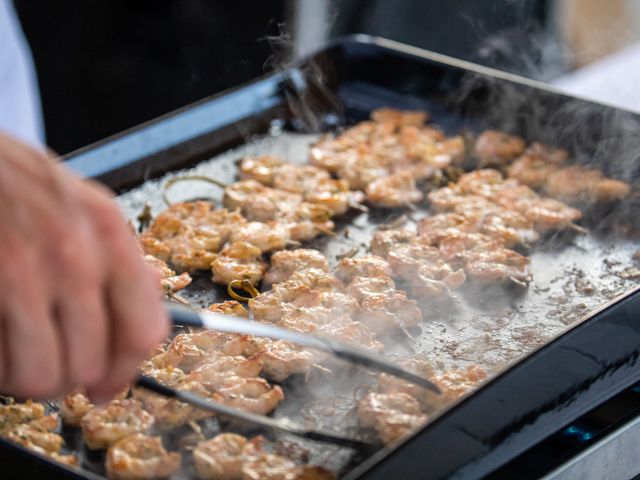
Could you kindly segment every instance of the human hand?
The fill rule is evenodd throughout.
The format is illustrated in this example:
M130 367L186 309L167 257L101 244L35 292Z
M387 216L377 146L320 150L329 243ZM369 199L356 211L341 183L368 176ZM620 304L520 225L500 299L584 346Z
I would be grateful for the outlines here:
M120 390L132 377L138 364L157 343L165 339L169 331L169 324L160 298L158 273L145 264L132 236L109 192L98 184L80 179L45 154L0 133L0 389L4 394L22 397L49 398L63 393L76 384L84 385L93 398L106 398Z

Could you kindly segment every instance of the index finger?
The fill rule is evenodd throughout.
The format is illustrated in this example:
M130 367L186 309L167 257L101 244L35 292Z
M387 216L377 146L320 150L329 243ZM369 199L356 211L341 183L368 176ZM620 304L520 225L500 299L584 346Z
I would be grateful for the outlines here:
M131 232L116 206L106 195L94 189L94 195L85 195L86 208L94 223L95 237L99 243L98 250L102 252L104 305L107 309L109 336L111 344L109 350L109 369L105 380L98 389L92 389L96 395L104 397L119 390L135 373L137 365L146 357L154 346L165 339L169 332L169 324L162 300L156 271L147 266ZM85 191L92 188L87 183L79 187Z

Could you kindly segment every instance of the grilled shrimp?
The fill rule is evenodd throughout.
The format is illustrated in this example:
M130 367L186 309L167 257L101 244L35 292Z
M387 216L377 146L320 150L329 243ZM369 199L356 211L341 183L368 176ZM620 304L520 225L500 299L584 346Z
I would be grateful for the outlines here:
M422 314L414 300L409 300L404 292L395 289L395 283L388 277L355 277L346 289L347 293L359 301L359 308L354 317L373 331L378 334L384 333L399 327L408 328L418 325L422 319Z
M9 429L19 424L24 423L43 418L45 413L44 407L41 403L29 401L22 403L12 403L5 405L0 405L0 434Z
M29 448L32 447L39 448L47 452L58 452L62 447L64 442L62 437L52 431L58 427L59 420L56 414L53 414L15 425L3 433L2 436L12 441L20 444Z
M284 457L278 455L266 453L260 455L252 458L243 464L241 471L241 480L296 480L295 476L296 464L292 461Z
M351 314L357 309L357 301L339 291L316 289L292 280L278 284L271 290L261 294L249 302L249 307L255 318L262 321L278 323L287 312L304 307L322 307L337 312Z
M217 394L222 396L224 403L232 407L247 411L253 413L266 414L274 410L277 406L284 398L283 390L278 386L272 386L265 380L261 378L244 378L236 376L230 376L222 380L221 383L214 387Z
M439 214L421 220L418 224L418 231L421 237L426 239L431 244L437 246L443 238L448 237L457 230L467 233L483 233L496 240L505 246L510 247L521 245L528 245L538 240L539 236L534 227L533 222L517 212L509 210L487 202L476 205L470 204L457 207L454 213Z
M298 345L283 341L275 341L267 339L254 339L253 351L263 364L263 373L266 377L275 381L281 381L292 375L307 373L316 362L321 358L321 354L309 351Z
M507 172L508 177L516 179L523 184L535 189L540 189L545 185L549 176L561 168L559 165L547 161L546 159L527 151L524 155L520 157L508 167Z
M414 152L412 149L416 147L421 148L425 146L431 146L446 139L446 137L442 131L436 127L420 125L401 125L398 130L398 142L406 149L409 156L414 157L419 156L414 154L420 150Z
M248 336L228 334L205 330L194 333L187 333L176 335L165 351L154 356L151 361L158 368L164 368L170 366L181 369L188 372L205 361L208 355L215 353L230 355L241 355L250 341Z
M255 437L249 441L243 436L232 433L221 433L213 438L199 443L193 452L196 470L198 477L203 480L237 480L241 479L243 465L262 453L263 437Z
M372 204L379 207L390 208L405 207L409 205L421 202L424 197L423 193L417 189L414 177L408 172L400 172L375 180L367 186L366 191L367 201Z
M374 296L375 297L388 294L394 291L396 288L395 282L391 278L386 276L372 277L362 277L358 276L353 278L344 291L359 302L360 302L366 298Z
M429 118L427 111L405 111L389 108L380 108L375 110L371 114L371 119L376 122L385 123L390 123L396 125L409 125L422 126Z
M140 401L134 399L112 400L107 406L93 408L82 418L81 425L85 442L89 448L93 450L105 448L123 438L134 433L147 433L154 423L154 417L144 409Z
M383 158L369 154L363 155L356 155L349 157L339 164L337 171L338 177L347 181L351 189L358 190L366 189L368 185L377 180L388 177L390 173L389 161Z
M76 455L63 455L58 452L64 443L62 437L51 431L58 427L59 421L56 414L45 416L43 405L29 401L22 403L14 403L0 406L0 436L56 461L62 463L70 465L77 465L78 461Z
M74 389L74 390L64 397L64 398L60 403L60 413L64 423L71 426L79 426L84 415L94 407L94 406L82 391L78 389Z
M530 146L526 150L525 154L533 155L543 159L549 163L560 165L565 164L569 158L569 152L565 149L557 148L537 142L532 142Z
M458 231L450 231L448 236L441 238L439 244L438 248L445 260L451 262L456 263L462 260L465 254L472 250L479 251L489 251L501 249L501 244L486 235L479 233L469 233Z
M294 309L288 309L277 324L282 327L302 332L313 333L317 331L337 317L341 313L335 312L328 308L319 306L312 307L301 307Z
M296 467L293 478L292 476L290 480L335 480L336 476L332 473L322 467L309 465L304 465Z
M301 466L297 466L290 460L284 457L274 454L262 453L261 455L250 458L242 467L240 480L335 480L335 475L321 467L308 465Z
M194 370L188 376L189 379L203 383L203 384L214 383L219 379L227 374L234 375L245 378L256 377L260 374L263 364L262 359L258 356L247 357L240 355L233 356L225 355L210 355L204 363Z
M476 230L474 225L470 222L468 218L461 214L455 213L442 213L421 219L417 224L417 229L419 236L423 238L428 244L437 246L442 238L446 238L452 232L460 231L465 232L472 232Z
M241 242L251 244L257 247L263 253L275 251L284 249L291 240L290 228L285 224L275 221L267 222L249 222L240 226L230 234L230 243Z
M524 151L525 147L525 143L522 138L494 130L486 130L478 136L475 143L474 152L480 167L491 166L503 167L507 165Z
M239 209L244 217L252 221L264 221L277 220L282 213L292 211L303 202L303 196L299 194L284 191L264 186L260 183L253 180L244 180L235 183L225 189L223 200L225 207L232 210Z
M238 302L234 300L231 300L212 304L204 310L206 312L221 313L233 315L247 318L249 317L249 313L243 305Z
M522 183L532 188L538 189L544 186L549 176L561 168L565 164L569 157L568 151L563 149L556 149L543 144L534 142L507 170L508 176L516 179Z
M259 295L255 298L249 301L249 309L256 320L277 323L288 310L305 306L312 306L318 304L317 293L310 287L287 281L277 284L278 288L274 288Z
M404 291L397 290L393 290L384 294L369 295L362 299L359 312L354 317L361 322L377 334L382 334L397 329L399 326L406 329L419 325L422 320L422 312L417 306L416 301L408 299Z
M291 164L287 164L277 169L274 179L274 187L279 189L304 195L308 192L316 188L321 181L331 179L330 175L326 170L310 165L305 165L301 166Z
M338 144L337 140L331 136L327 135L311 146L309 154L309 160L310 164L327 170L331 173L336 173L345 156L343 152L345 149Z
M366 255L366 256L355 258L343 258L338 264L335 272L338 279L347 284L357 277L390 277L393 273L390 265L381 257L373 255Z
M179 275L176 272L169 268L165 261L159 259L151 255L145 255L145 262L159 271L162 276L161 283L162 290L165 292L176 292L187 287L191 283L192 279L189 274L185 272Z
M499 283L509 280L522 284L528 284L531 280L531 274L529 271L529 259L509 249L501 248L496 250L472 250L464 254L464 268L467 275L474 280L479 280L484 282Z
M392 229L388 230L380 230L375 232L371 242L371 250L373 254L386 259L392 251L393 251L400 245L410 245L416 242L417 237L416 234L408 230L402 229Z
M208 269L216 254L227 240L233 228L245 222L244 218L237 212L230 212L224 209L214 209L210 203L201 201L174 204L157 216L147 230L140 235L140 243L145 253L156 257L161 260L169 262L181 271L191 271Z
M337 173L339 178L347 178L344 174L351 170L351 163L365 157L373 158L375 147L371 144L373 139L383 139L387 142L396 129L396 125L387 122L383 123L366 121L357 124L336 137L326 136L311 147L309 160L311 164L327 170L332 173ZM358 186L350 182L351 188L363 188ZM350 164L350 168L345 171L344 166Z
M212 412L196 408L186 403L181 402L175 399L156 394L145 389L132 388L134 399L141 401L145 410L149 412L155 420L154 426L161 429L171 429L185 424L191 421L195 421L214 416ZM224 400L221 396L209 390L202 384L198 382L184 380L172 385L177 389L191 392L220 403Z
M490 211L485 214L481 214L478 209L467 208L465 215L467 216L469 222L473 223L479 231L502 243L505 247L514 247L520 245L530 245L534 243L539 239L539 235L532 220L521 214L512 210L500 210Z
M424 388L411 382L406 381L385 373L378 375L377 380L378 390L382 393L402 393L410 395L419 402L423 411L432 411L435 407L440 405L439 396ZM408 371L426 379L431 379L435 376L431 365L426 359L418 357L408 357L404 358L394 359L394 361Z
M433 263L425 263L420 265L418 269L412 277L408 279L411 285L411 291L416 297L423 298L437 298L445 296L450 297L454 299L451 290L458 288L465 283L467 277L463 269L454 270L447 263L442 260L438 260Z
M454 184L454 185L431 191L427 196L431 206L436 212L445 212L460 208L464 205L472 204L487 203L486 199L478 195L468 195L462 192L461 189Z
M305 200L311 203L321 205L325 207L335 216L344 214L352 207L359 208L365 197L363 192L356 190L350 190L350 186L348 181L343 179L334 179L330 178L319 181L313 189L305 193Z
M246 157L242 159L239 169L241 178L254 180L266 186L273 186L274 176L277 170L282 166L286 164L284 160L277 156L263 155L262 156L252 157Z
M459 164L465 157L466 149L464 140L461 136L445 138L441 131L428 127L417 128L409 126L401 129L399 138L406 151L407 158L403 161L394 162L393 171L409 171L417 181L429 179L437 172L446 168L453 164Z
M141 434L134 434L121 439L109 447L106 458L106 466L107 474L110 479L146 479L167 478L174 474L180 468L181 458L180 454L176 452L167 452L163 446L160 437L153 437Z
M434 381L444 394L442 396L444 401L449 402L454 400L468 393L479 385L487 376L485 371L476 364L465 369L456 369L446 371L433 377Z
M439 246L443 256L447 261L463 265L466 273L472 279L486 282L499 283L511 279L518 283L527 283L532 279L528 269L530 259L512 250L503 247L501 243L483 234L458 232L442 239Z
M312 268L321 270L327 272L329 271L329 266L327 258L319 251L311 249L297 249L295 250L275 252L271 258L271 265L264 278L265 284L270 285L286 281L294 272L298 272Z
M570 207L559 201L549 198L541 198L530 202L524 201L516 202L513 206L514 210L518 211L531 220L538 231L543 232L550 230L558 230L566 228L571 224L582 217L582 213L577 209Z
M333 214L331 210L324 205L307 202L302 202L293 209L289 209L282 212L278 218L282 223L286 224L290 234L292 241L309 241L321 234L326 233L332 234L335 225L331 218Z
M632 190L628 183L606 177L601 171L576 165L556 170L550 174L544 187L545 193L561 201L573 204L609 202L623 200Z
M307 286L317 291L334 291L339 290L342 286L341 282L331 273L317 268L310 268L294 272L289 278L288 281L294 284Z
M384 349L384 345L376 339L375 335L371 329L361 322L357 321L341 321L338 318L335 323L329 324L324 330L324 334L329 337L347 344L355 345L366 350L381 351Z
M211 264L211 269L213 273L212 282L228 285L234 280L249 280L252 284L257 285L261 280L266 270L266 264L262 259L260 249L252 244L244 242L235 242L224 248L216 257Z
M165 385L172 386L176 384L185 378L186 374L183 370L172 365L163 365L161 360L157 360L155 356L150 359L143 362L139 367L140 372L145 375L152 377Z
M391 393L377 393L371 392L359 401L357 413L360 425L374 429L379 437L385 444L393 442L407 435L420 427L428 420L428 416L422 413L419 402L409 394L399 392Z
M504 178L501 173L493 169L480 169L462 175L457 182L456 187L462 194L469 195L476 195L489 198L496 192L504 188L505 183Z
M417 238L414 243L401 243L391 250L387 256L387 260L391 266L395 274L403 278L409 278L413 276L420 266L425 263L433 264L441 259L441 254L438 249L430 245L419 242L419 238Z

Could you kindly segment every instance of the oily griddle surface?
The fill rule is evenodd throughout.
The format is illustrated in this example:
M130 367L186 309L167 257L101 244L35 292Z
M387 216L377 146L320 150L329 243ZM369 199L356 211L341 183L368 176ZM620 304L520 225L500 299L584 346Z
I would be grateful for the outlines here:
M640 279L639 265L632 258L639 245L637 236L614 234L608 226L587 235L565 232L543 238L529 254L533 279L527 290L513 285L481 288L468 285L458 291L461 302L457 304L419 300L425 319L422 328L411 333L412 338L400 334L386 341L390 353L422 355L431 361L436 370L465 367L474 364L480 365L492 376L568 329L591 311L633 287ZM357 422L353 410L362 386L372 382L373 376L365 372L356 372L343 364L330 365L334 375L318 370L307 379L291 378L284 384L286 399L276 411L275 416L287 416L316 427L332 428L345 432L355 432ZM175 175L195 174L211 176L229 184L237 179L236 161L246 155L271 154L280 156L294 163L306 163L310 144L319 136L284 132L275 126L268 135L251 139L245 145L202 162L192 169L171 173L162 178L150 181L119 196L118 201L125 215L137 225L136 217L148 202L154 215L166 208L161 195L163 182ZM415 211L372 211L368 213L354 212L337 221L337 238L322 237L308 245L324 252L334 265L342 253L366 254L373 231L403 216L418 219L431 214L425 205ZM276 435L279 449L287 451L293 456L343 471L357 459L348 450ZM229 299L225 289L212 283L207 272L195 276L193 284L179 293L197 307L205 307L211 303ZM221 206L222 191L211 185L196 181L175 184L168 193L173 202L198 198L212 198ZM410 218L405 227L413 226Z

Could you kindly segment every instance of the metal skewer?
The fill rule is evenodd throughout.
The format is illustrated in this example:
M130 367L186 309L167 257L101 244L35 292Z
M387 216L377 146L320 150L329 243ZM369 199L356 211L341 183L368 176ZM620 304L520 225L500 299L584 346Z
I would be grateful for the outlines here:
M421 386L437 394L441 394L440 389L430 381L396 365L380 355L347 345L321 336L304 334L275 326L253 321L231 315L209 312L198 312L173 304L167 304L168 311L174 325L209 329L221 332L251 335L289 341L304 346L331 353L337 357L353 363L395 376Z
M191 392L179 390L163 385L151 377L140 375L136 381L136 385L166 397L173 398L203 410L211 411L220 416L236 419L267 428L281 431L305 438L334 444L363 451L371 451L377 449L379 445L343 436L332 432L311 430L286 419L276 419L248 412L233 408Z

